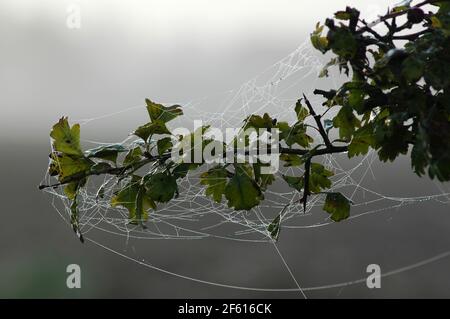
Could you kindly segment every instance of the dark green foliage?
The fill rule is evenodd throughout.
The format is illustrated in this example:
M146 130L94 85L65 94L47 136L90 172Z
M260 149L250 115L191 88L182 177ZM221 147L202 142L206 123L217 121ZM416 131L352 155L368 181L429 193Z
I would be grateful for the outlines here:
M320 41L327 46L317 47L317 31L312 33L311 40L319 50L325 53L330 50L336 55L328 66L339 64L339 69L352 76L352 81L345 83L333 96L321 94L328 100L323 103L331 107L342 106L332 123L339 129L340 138L349 141L349 157L367 153L369 148L376 148L381 161L393 161L401 154L406 154L411 150L411 162L415 172L422 176L427 170L430 177L445 181L450 180L450 97L450 5L448 1L425 1L414 7L413 1L398 6L381 19L388 27L387 34L380 34L363 21L356 28L354 22L360 14L356 9L350 8L336 13L335 19L328 19L325 24L329 28L326 39ZM419 26L418 31L405 33L414 24ZM406 15L406 22L399 24L398 20L401 15ZM426 13L423 6L431 4L433 10ZM362 124L358 115L367 115L367 119Z

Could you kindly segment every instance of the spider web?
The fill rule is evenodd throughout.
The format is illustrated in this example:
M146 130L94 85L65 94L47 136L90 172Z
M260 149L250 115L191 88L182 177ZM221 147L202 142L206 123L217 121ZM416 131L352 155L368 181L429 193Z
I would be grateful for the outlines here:
M199 182L200 170L194 171L179 182L179 196L164 205L160 205L156 211L151 211L145 229L138 225L129 224L127 209L110 206L111 198L121 182L114 176L92 177L79 195L78 205L80 229L86 239L101 247L142 265L183 278L218 286L238 289L262 291L300 291L306 298L305 291L347 286L365 281L360 279L338 284L301 288L267 229L275 217L280 214L281 233L285 229L299 230L309 228L325 227L334 223L321 210L325 196L311 196L304 211L299 201L301 194L283 184L281 174L297 175L301 173L301 169L283 168L277 174L277 181L265 193L265 200L258 206L249 211L235 211L229 208L225 202L218 204L205 195L205 188ZM93 239L90 234L101 232L126 240L194 240L213 238L241 242L272 243L290 276L296 284L296 288L256 288L233 285L228 285L177 274L155 266L138 258L131 257ZM311 92L317 85L317 76L324 64L306 41L291 53L236 89L186 102L176 102L183 106L184 117L170 123L173 128L197 120L221 129L241 127L243 119L249 115L267 112L274 118L291 122L295 117L293 106L301 92L309 94L314 105L319 107L318 112L322 113L320 100L315 100ZM346 154L326 155L317 160L334 173L332 191L340 191L353 202L350 220L426 201L434 201L447 206L450 202L450 192L447 186L436 183L439 193L413 197L399 197L383 194L366 186L368 180L375 178L372 168L378 156L373 150L364 156L350 161ZM70 224L70 203L61 188L50 188L45 190L50 194L52 204L57 212ZM142 112L143 106L136 106L115 113L79 121L83 126L128 112ZM450 253L444 253L426 260L383 274L389 276L448 256ZM136 142L136 138L131 136L119 143L126 147L132 147ZM332 76L328 85L337 89L339 78ZM98 141L82 140L94 146L107 144ZM53 178L46 173L42 183L50 184ZM103 197L96 194L100 186L103 191ZM210 105L216 105L212 111Z

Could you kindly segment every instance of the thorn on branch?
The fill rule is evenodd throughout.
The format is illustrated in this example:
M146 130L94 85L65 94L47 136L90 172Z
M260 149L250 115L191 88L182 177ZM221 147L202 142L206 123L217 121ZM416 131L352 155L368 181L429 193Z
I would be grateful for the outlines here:
M323 140L325 144L328 149L332 149L333 147L332 143L330 141L321 121L321 116L317 114L312 106L312 105L304 93L303 97L311 115L312 115L316 123Z
M311 163L311 159L310 157L306 160L305 164L304 183L304 191L302 199L299 201L303 204L303 208L305 214L306 212L307 200L309 195L310 195L309 187L310 171Z

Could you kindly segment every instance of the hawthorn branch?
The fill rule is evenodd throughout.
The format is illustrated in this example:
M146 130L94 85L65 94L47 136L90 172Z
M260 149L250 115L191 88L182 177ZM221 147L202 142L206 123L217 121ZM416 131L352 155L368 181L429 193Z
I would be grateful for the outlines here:
M303 205L304 213L306 212L307 201L309 194L310 196L309 185L310 174L311 162L311 157L310 157L306 160L305 165L304 184L304 189L303 196L300 201Z
M321 116L317 114L305 94L303 94L304 99L307 106L311 115L312 115L317 125L317 127L322 138L325 144L328 149L332 149L333 147L332 143L331 143L327 134L322 124L321 120Z
M156 156L151 155L147 155L147 157L136 163L127 165L120 167L112 167L94 171L86 171L72 175L66 179L57 183L48 185L43 184L38 186L39 190L50 188L55 188L66 185L70 183L79 181L90 176L101 175L109 175L122 176L131 171L135 171L150 163L160 160L165 160L170 159L170 152L165 154ZM280 154L285 154L298 155L302 156L307 155L311 158L315 156L325 155L328 154L343 153L348 150L347 146L333 146L330 148L324 148L311 150L299 149L295 149L280 147L279 150Z
M401 11L389 13L383 16L371 23L367 24L363 27L358 30L357 32L361 34L365 32L370 32L369 29L374 29L372 28L380 23L385 23L387 20L394 19L400 16L407 14L408 10L403 10ZM418 8L422 7L426 5L432 4L440 2L446 2L450 1L450 0L425 0L413 6L417 8Z

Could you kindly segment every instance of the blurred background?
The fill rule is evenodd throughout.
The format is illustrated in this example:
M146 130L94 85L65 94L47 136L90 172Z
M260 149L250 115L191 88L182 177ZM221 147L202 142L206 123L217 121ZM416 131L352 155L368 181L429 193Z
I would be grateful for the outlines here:
M208 298L212 297L303 298L299 291L281 292L232 289L191 281L153 270L89 242L82 245L52 207L49 196L39 191L37 187L45 173L48 161L50 127L64 114L73 121L96 118L130 109L125 113L85 124L82 128L82 139L109 142L122 141L134 127L147 121L143 103L146 97L163 102L183 103L235 89L292 52L308 39L317 22L350 4L360 8L369 20L384 12L395 1L317 0L213 0L90 1L42 0L1 0L0 7L0 108L1 189L0 298ZM450 249L450 212L448 203L426 200L322 228L286 229L277 246L300 285L304 287L321 287L365 278L367 264L379 263L383 274L447 253ZM119 253L131 256L171 272L213 282L247 287L274 288L297 288L272 244L263 243L240 243L217 239L135 242L94 233L97 240ZM305 291L312 298L450 298L450 258L439 259L383 278L381 289L368 289L365 282ZM388 195L406 198L448 192L450 187L413 175L407 156L391 164L372 163L373 176L366 186ZM66 288L67 264L79 264L82 271L82 289ZM68 28L67 20L75 7L80 9L80 28ZM307 78L298 83L298 90L311 91L313 82ZM205 111L220 111L220 104L210 104ZM321 86L334 85L335 79L321 81Z

